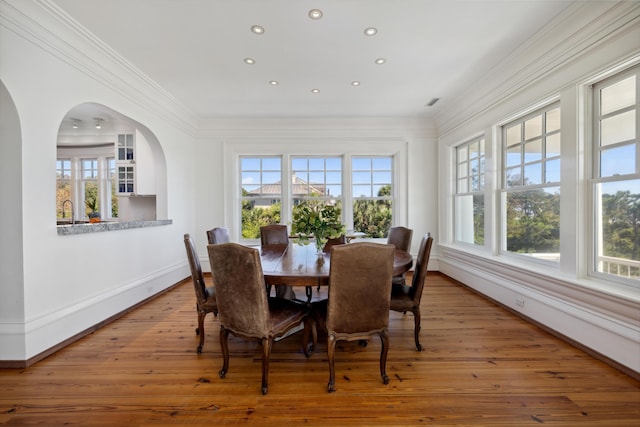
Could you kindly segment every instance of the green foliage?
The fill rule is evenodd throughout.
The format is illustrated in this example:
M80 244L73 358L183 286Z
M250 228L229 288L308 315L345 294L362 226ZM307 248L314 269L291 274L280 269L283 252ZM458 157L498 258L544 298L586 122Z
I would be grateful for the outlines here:
M260 228L265 225L276 224L280 223L281 215L281 205L279 202L267 207L254 207L253 201L243 200L242 205L242 237L246 239L255 239L260 237Z
M355 200L353 203L353 212L354 230L360 232L364 232L367 236L375 238L382 238L386 237L392 222L392 204L391 200ZM391 185L386 185L381 187L378 193L378 197L385 197L391 195Z
M555 253L560 251L560 241L559 237L560 223L560 196L558 192L553 194L540 190L522 191L509 193L507 199L507 250L512 252L525 253Z
M603 255L607 256L633 260L640 260L640 194L633 194L629 191L619 191L615 194L602 194L602 223L603 245Z
M337 238L346 233L346 229L341 220L341 211L339 207L323 204L321 200L303 202L293 208L292 217L292 234L297 235L299 243L307 243L312 235L320 249L329 238Z

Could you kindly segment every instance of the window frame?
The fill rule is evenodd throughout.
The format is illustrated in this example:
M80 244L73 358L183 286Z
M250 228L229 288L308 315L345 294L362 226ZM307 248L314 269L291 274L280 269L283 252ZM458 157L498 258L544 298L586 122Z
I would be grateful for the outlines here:
M483 247L487 241L486 230L487 232L487 219L486 210L487 206L486 181L487 144L485 135L483 134L466 141L454 147L454 173L453 210L453 239L456 244L470 245L476 247ZM473 199L478 196L483 196L483 236L484 240L482 244L474 242L470 242L458 239L458 227L461 219L458 213L461 198L469 197L470 195ZM474 144L478 144L478 172L473 174L470 147ZM462 161L466 166L466 174L463 178L460 175L461 162L460 157L461 149L467 150L467 159ZM462 179L466 180L466 191L462 191L460 185ZM478 183L478 188L474 191L472 185L474 177ZM473 232L475 237L475 228Z
M535 253L531 255L508 250L507 209L507 196L513 193L557 188L559 199L562 189L560 177L562 157L562 138L560 142L559 152L555 155L551 156L546 155L546 142L548 137L558 135L561 139L562 131L562 106L559 98L538 104L533 108L499 124L498 129L501 143L500 158L501 162L499 196L499 224L500 236L498 250L501 255L515 257L524 261L538 263L559 269L561 261L561 241L558 242L559 246L556 259L544 256L545 252ZM515 147L516 143L510 144L508 138L509 130L514 128L520 126L520 134L517 144L520 148L520 161L516 164L510 165L507 157L509 148ZM525 167L540 164L540 183L525 184ZM540 139L541 150L539 159L526 160L526 144L532 144L536 139ZM542 121L540 134L531 137L527 137L526 123L532 120L540 115ZM556 181L547 181L545 178L547 170L547 162L558 161L560 164ZM557 109L560 115L560 125L551 131L547 131L547 116L549 112ZM508 185L508 172L517 168L520 169L520 182L516 185ZM562 238L561 213L558 222L558 239Z
M588 116L591 123L591 165L592 169L589 178L589 195L591 214L592 234L589 239L589 249L587 265L587 274L595 279L604 280L636 288L640 287L640 279L599 271L598 265L601 259L606 257L598 251L602 244L602 234L600 218L602 211L598 189L601 184L613 183L640 180L640 63L636 63L626 68L615 71L592 82L589 86L588 94L591 107ZM635 108L635 138L608 144L603 151L601 141L601 119L613 117L621 112L633 111ZM635 106L624 107L605 114L601 114L600 105L600 99L601 90L614 85L628 78L635 75ZM631 145L635 146L635 172L602 176L601 172L601 152L608 150Z
M407 189L407 174L398 172L408 169L407 142L400 138L356 138L352 139L309 137L304 139L304 143L297 137L283 137L281 138L243 138L226 140L223 144L224 174L226 184L222 189L226 200L234 200L238 202L225 204L224 216L233 238L244 244L259 244L259 239L243 239L241 235L241 196L240 157L273 156L282 156L283 177L290 176L291 157L316 157L343 157L343 188L351 189L351 175L349 169L352 156L389 156L393 158L394 204L393 225L407 225L407 201L409 196ZM282 196L281 224L291 225L290 185L284 185ZM350 200L343 189L343 206L342 215L347 229L353 229L353 214Z

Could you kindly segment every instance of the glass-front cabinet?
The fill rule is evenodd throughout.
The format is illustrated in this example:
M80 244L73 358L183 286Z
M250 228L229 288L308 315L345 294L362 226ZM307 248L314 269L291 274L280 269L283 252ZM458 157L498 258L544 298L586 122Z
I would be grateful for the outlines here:
M135 167L135 143L134 134L117 134L117 178L118 182L116 187L119 194L126 194L133 195L137 192L135 176L136 172Z

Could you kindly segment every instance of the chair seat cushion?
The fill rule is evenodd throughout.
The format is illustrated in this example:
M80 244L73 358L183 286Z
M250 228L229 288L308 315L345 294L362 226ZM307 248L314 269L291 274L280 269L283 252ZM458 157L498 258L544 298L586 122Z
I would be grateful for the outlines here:
M397 311L410 310L415 304L413 298L415 292L411 286L403 285L398 285L394 284L392 287L391 298L391 309Z
M271 322L270 327L271 332L274 337L280 336L285 333L290 329L300 324L304 317L308 315L309 311L308 307L304 304L291 300L280 298L269 298L268 302Z
M211 310L216 309L217 311L217 305L215 293L215 289L212 285L211 287L207 287L205 290L206 301L202 304L201 303L201 308L207 310L207 309Z

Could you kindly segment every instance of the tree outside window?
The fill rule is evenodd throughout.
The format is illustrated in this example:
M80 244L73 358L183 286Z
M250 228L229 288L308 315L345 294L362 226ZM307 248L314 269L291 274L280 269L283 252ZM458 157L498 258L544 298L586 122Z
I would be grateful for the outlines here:
M279 224L281 220L282 174L281 157L241 157L241 187L242 195L241 199L242 225L242 239L255 239L260 238L260 228L266 225Z
M561 124L559 103L555 103L503 126L503 163L504 167L502 197L503 221L503 250L555 262L560 261L560 134Z
M389 229L392 223L393 213L393 182L392 157L352 157L352 188L353 210L353 223L355 231L365 233L368 237L379 238L387 237Z

